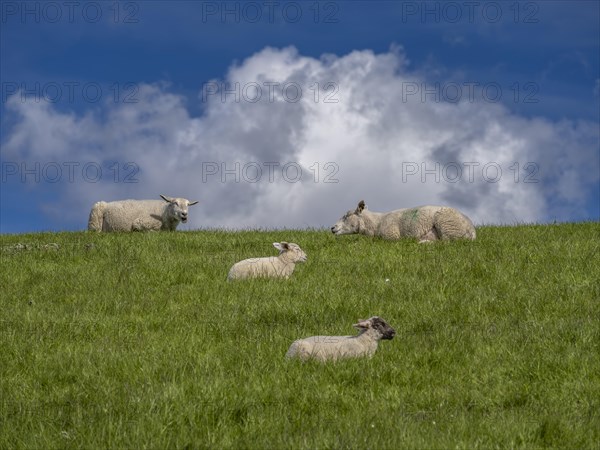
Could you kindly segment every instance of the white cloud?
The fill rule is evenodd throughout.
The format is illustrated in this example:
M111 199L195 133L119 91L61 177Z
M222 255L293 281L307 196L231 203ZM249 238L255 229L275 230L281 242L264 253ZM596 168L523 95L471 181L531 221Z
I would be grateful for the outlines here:
M241 86L239 102L229 93L223 102L220 94L208 95L202 117L191 117L182 97L172 94L164 84L140 85L137 104L104 104L102 111L79 116L58 111L47 103L20 102L17 94L7 101L8 112L20 117L3 144L4 160L72 162L133 163L139 165L138 183L112 183L113 171L97 183L64 183L63 195L46 209L62 211L65 204L73 206L63 220L85 226L89 209L94 201L127 198L157 198L159 193L200 200L187 227L284 227L328 226L363 198L372 210L386 210L423 204L448 204L458 207L480 223L506 223L586 218L583 206L590 191L598 182L598 130L592 123L552 122L542 118L530 119L517 116L498 103L470 101L465 90L456 104L408 94L428 80L411 71L400 47L383 54L357 50L342 57L326 55L319 59L301 56L294 48L267 48L230 69L224 81ZM303 89L298 102L290 101L297 93L292 82ZM298 167L302 168L302 180L291 183ZM256 92L254 82L262 88L260 100L253 102ZM203 169L220 169L216 175L203 174ZM280 83L273 87L273 98L269 98L268 83ZM257 183L247 181L258 177L257 166L263 170ZM322 88L317 102L314 82Z

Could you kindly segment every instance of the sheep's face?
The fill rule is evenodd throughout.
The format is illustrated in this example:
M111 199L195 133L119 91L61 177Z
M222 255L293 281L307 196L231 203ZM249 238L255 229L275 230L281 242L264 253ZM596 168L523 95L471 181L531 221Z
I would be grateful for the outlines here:
M374 330L380 335L380 339L387 340L392 340L396 333L394 329L384 320L380 317L374 316L369 319L361 321L353 326L365 331L370 329Z
M355 210L350 210L335 223L331 228L332 233L336 235L355 234L359 233L361 227L363 222L363 218L361 216L362 211L366 208L365 202L361 200Z
M169 203L169 216L180 222L185 223L187 222L188 214L188 207L194 205L198 203L198 201L191 202L184 198L174 198L161 195L164 200Z
M273 246L280 251L280 255L285 252L286 252L289 259L294 262L305 262L307 259L307 255L297 244L293 243L282 242L280 243L273 243Z

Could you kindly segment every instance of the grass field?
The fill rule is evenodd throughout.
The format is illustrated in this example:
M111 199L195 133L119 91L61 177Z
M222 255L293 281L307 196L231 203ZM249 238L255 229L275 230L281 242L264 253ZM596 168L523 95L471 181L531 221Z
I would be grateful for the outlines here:
M600 223L478 228L478 241L420 245L412 241L389 242L362 236L335 237L325 231L210 231L134 234L50 233L1 236L0 448L372 448L600 448ZM351 324L376 314L382 317L398 331L393 341L382 341L374 358L326 364L284 360L286 350L294 339L317 334L354 334ZM308 262L298 265L291 279L226 283L228 268L239 259L277 254L270 243L283 240L299 243L308 255Z

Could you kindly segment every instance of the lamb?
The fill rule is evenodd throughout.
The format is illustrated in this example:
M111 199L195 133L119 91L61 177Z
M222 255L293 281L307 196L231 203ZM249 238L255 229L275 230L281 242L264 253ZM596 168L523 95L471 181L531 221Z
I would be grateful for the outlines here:
M188 207L197 204L199 201L190 201L184 198L174 198L160 195L163 200L126 200L110 202L101 201L94 204L89 216L88 231L157 231L161 230L174 231L180 222L186 223L188 216Z
M377 349L379 339L391 340L397 332L384 320L379 317L375 316L366 320L362 320L352 326L359 328L360 332L357 336L315 336L298 340L292 343L286 355L287 358L297 358L303 361L314 359L322 362L329 361L335 361L343 358L368 357L372 357Z
M368 211L365 203L362 199L354 211L350 210L330 229L334 235L355 234L361 234L369 236L379 236L390 241L408 237L418 238L419 242L430 242L438 240L467 239L474 240L476 236L476 231L470 219L465 215L454 208L439 206L423 206L396 210L385 213L380 213Z
M307 256L303 250L295 243L279 242L272 245L281 252L277 257L251 258L238 262L231 267L228 276L228 280L252 278L288 278L294 272L296 262L306 262Z

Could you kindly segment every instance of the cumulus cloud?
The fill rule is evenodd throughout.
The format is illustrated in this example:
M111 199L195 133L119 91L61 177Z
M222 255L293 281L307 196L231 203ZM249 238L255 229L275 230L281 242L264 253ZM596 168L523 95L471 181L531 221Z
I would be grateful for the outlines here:
M169 91L169 87L160 83L139 85L138 103L105 103L101 110L79 115L58 111L52 104L20 100L16 94L7 101L8 113L18 117L3 143L3 159L19 161L97 163L106 168L114 161L122 166L130 161L139 168L134 177L137 183L125 183L121 173L115 183L114 172L95 183L79 179L65 185L47 211L69 211L62 220L85 226L89 209L95 201L129 198L157 198L159 193L199 200L187 227L317 227L330 225L363 198L372 210L386 210L423 204L449 204L462 210L479 223L507 223L586 219L585 203L598 183L598 129L594 124L564 120L560 122L518 116L499 103L468 95L465 85L457 98L457 91L424 94L423 89L433 89L425 73L412 70L401 48L395 47L388 52L356 51L343 56L323 55L320 59L303 56L291 48L267 48L230 68L224 78L199 86L198 99L186 99ZM186 101L202 101L203 115L192 118L186 106ZM442 94L452 95L452 101L445 101Z

